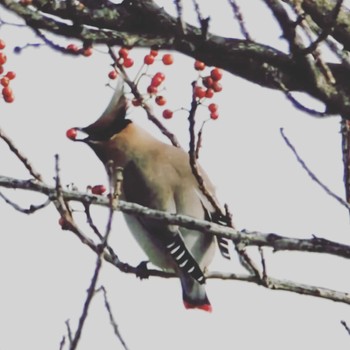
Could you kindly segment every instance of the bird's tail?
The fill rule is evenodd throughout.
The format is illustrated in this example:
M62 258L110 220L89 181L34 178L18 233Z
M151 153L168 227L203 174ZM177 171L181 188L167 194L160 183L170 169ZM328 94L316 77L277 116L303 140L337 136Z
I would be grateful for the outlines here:
M180 278L182 287L183 295L183 302L186 309L200 309L208 312L212 312L212 307L206 293L204 284L201 284L187 274L181 273Z

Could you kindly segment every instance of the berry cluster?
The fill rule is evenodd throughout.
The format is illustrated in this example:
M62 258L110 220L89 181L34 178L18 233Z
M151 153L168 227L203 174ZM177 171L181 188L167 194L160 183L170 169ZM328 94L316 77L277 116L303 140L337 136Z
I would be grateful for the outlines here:
M78 55L82 55L86 57L88 57L92 55L93 51L92 46L79 48L76 44L69 44L66 48L67 51L73 54Z
M220 69L215 67L211 70L209 75L204 76L200 75L200 79L201 85L196 85L194 89L194 96L200 101L205 98L213 98L214 94L222 91L222 86L220 82L219 82L222 78L223 74ZM210 103L208 107L210 114L210 118L214 120L219 117L218 110L218 105L214 103ZM205 71L206 66L203 62L196 60L194 64L195 70L200 71Z
M0 40L0 83L2 87L2 95L4 100L8 103L12 103L14 100L14 96L13 91L10 85L11 80L13 80L16 76L15 72L11 71L7 71L4 75L5 70L4 66L7 61L7 57L5 53L2 51L5 47L6 46L5 42L1 39Z
M156 105L163 106L168 102L164 96L158 95L161 86L165 79L165 74L161 72L158 72L153 75L151 75L144 73L142 75L151 77L150 83L146 88L148 98L154 98ZM122 47L118 52L118 63L122 64L126 68L133 66L134 62L132 58L129 55L129 49ZM156 59L159 53L158 50L151 50L146 56L145 54L143 63L146 68L153 64L157 59ZM172 54L164 54L161 59L162 63L165 65L171 65L174 61ZM143 98L133 98L132 101L133 106L137 107L142 105ZM116 79L119 73L114 69L108 73L109 79Z
M145 98L150 99L154 98L155 103L160 106L166 105L167 101L165 97L159 94L159 92L165 79L165 75L162 71L151 75L148 73L148 67L152 65L157 61L161 61L164 65L168 66L174 64L174 59L172 54L164 54L160 59L156 59L159 54L158 50L151 49L144 57L143 64L140 71L141 73L140 77L145 76L150 77L150 82L146 89L147 93L140 98L132 98L132 105L136 107L141 106ZM199 78L197 83L194 88L194 96L197 100L198 104L202 104L204 100L213 98L216 93L222 91L222 86L220 82L223 75L222 70L216 67L211 69L209 74L205 75L202 73L207 68L204 62L196 60L194 64L194 69L199 72ZM133 67L134 61L129 55L129 48L121 47L118 52L118 63L125 68ZM214 120L219 117L218 110L218 105L214 103L210 103L208 106L210 113L210 118ZM168 119L172 118L174 111L168 109L164 109L162 114L163 118ZM108 73L108 77L113 80L118 77L118 71L115 69Z

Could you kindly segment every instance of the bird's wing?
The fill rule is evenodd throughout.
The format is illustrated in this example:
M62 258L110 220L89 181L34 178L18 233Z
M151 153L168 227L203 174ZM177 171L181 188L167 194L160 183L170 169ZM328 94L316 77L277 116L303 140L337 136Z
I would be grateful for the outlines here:
M205 281L205 277L199 265L191 253L186 246L180 231L177 226L167 224L158 220L154 220L146 218L137 217L136 218L149 235L149 239L153 240L156 246L160 247L171 256L173 261L177 268L186 273L196 280L202 285ZM130 162L124 169L124 176L123 185L124 195L127 201L133 202L154 209L170 211L174 213L176 210L173 195L165 190L161 194L155 183L149 184L148 177L144 176L143 171L134 162Z
M210 221L216 223L220 225L227 226L227 223L224 217L221 217L221 215L215 211L209 201L199 189L198 190L197 188L196 193L202 205L205 215L205 220ZM229 240L226 238L220 236L216 236L219 249L220 252L223 257L230 260L229 244ZM214 196L215 200L217 199ZM212 194L214 195L213 191Z

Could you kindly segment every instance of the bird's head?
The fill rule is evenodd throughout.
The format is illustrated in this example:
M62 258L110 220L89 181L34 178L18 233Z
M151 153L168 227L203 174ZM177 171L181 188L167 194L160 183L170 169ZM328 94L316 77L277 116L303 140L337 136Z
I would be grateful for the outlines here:
M96 142L109 140L114 135L118 133L126 127L131 121L125 118L127 109L127 101L124 94L124 80L119 76L115 91L107 108L95 122L86 127L76 127L68 129L66 133L66 136L73 141L77 141L84 142L91 145Z

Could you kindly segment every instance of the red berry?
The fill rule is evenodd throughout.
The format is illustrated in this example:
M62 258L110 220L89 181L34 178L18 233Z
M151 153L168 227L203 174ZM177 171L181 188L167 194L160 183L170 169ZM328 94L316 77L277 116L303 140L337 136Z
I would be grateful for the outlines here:
M222 70L219 69L219 68L215 68L211 70L210 74L212 78L214 81L218 81L222 79Z
M74 128L70 128L72 129L68 129L66 132L67 139L68 138L72 140L75 140L77 135L77 130Z
M134 98L133 97L132 102L133 106L137 107L141 105L142 103L142 101L140 99Z
M214 90L212 88L208 88L206 91L205 96L207 98L212 98L214 95Z
M7 86L2 89L2 94L4 97L8 96L6 97L13 95L13 91L12 91L11 87Z
M112 72L111 70L108 74L108 77L113 80L117 78L118 75L116 71L114 69Z
M219 115L217 111L213 112L210 114L210 118L214 120L218 119Z
M9 78L5 76L6 77L4 77L0 80L0 84L4 87L7 87L9 85L10 81L10 80Z
M14 100L14 95L12 94L8 95L4 95L4 97L3 95L5 102L10 103L12 103Z
M131 58L128 57L124 59L123 65L125 68L129 68L133 66L134 64L134 60Z
M4 68L1 64L0 66L0 73L1 75L4 71Z
M160 107L161 106L165 105L167 101L166 100L163 96L157 96L155 99L156 105L157 103Z
M164 56L163 54L162 61L165 65L171 65L173 62L173 56L170 54L165 54Z
M67 230L69 229L69 225L66 220L62 217L61 216L58 222L61 227L62 230Z
M152 94L156 94L158 91L157 87L153 85L149 85L147 88L147 92L152 95Z
M195 71L196 70L201 71L205 69L206 66L205 63L202 62L198 60L196 60L194 64Z
M93 54L93 50L92 47L87 47L89 48L85 48L82 53L85 57L88 57L92 55Z
M208 88L212 87L212 86L214 82L214 80L209 76L207 76L203 78L202 81L203 85Z
M164 113L162 114L165 119L169 119L172 118L173 114L173 111L169 110L170 109L166 109L162 112Z
M208 108L210 112L214 113L215 112L218 110L218 105L214 103L210 103L212 104L209 104Z
M159 77L154 76L151 81L150 87L151 86L156 87L160 86L163 80Z
M165 79L165 74L161 72L157 72L154 76L154 78L158 78L162 80L160 81L164 81Z
M222 91L222 86L219 82L215 81L214 82L212 86L212 88L215 92L219 92Z
M150 50L150 55L153 55L151 56L156 57L158 54L158 50Z
M78 46L74 44L69 44L66 49L70 52L75 53L77 53L79 50Z
M155 59L153 55L149 54L150 55L146 55L144 58L144 63L148 65L149 65L153 64Z
M7 56L2 52L0 52L0 65L4 65L5 64L7 60Z
M120 48L119 52L119 56L125 59L127 58L129 54L129 50L126 48Z
M205 97L206 91L203 87L196 86L194 91L194 95L198 98L200 99Z
M0 49L4 49L6 45L4 40L0 39Z
M12 80L16 77L16 73L12 71L8 71L6 75L6 77L11 80Z
M106 187L103 185L96 185L91 188L92 195L93 194L98 195L102 195L105 191L106 193Z

